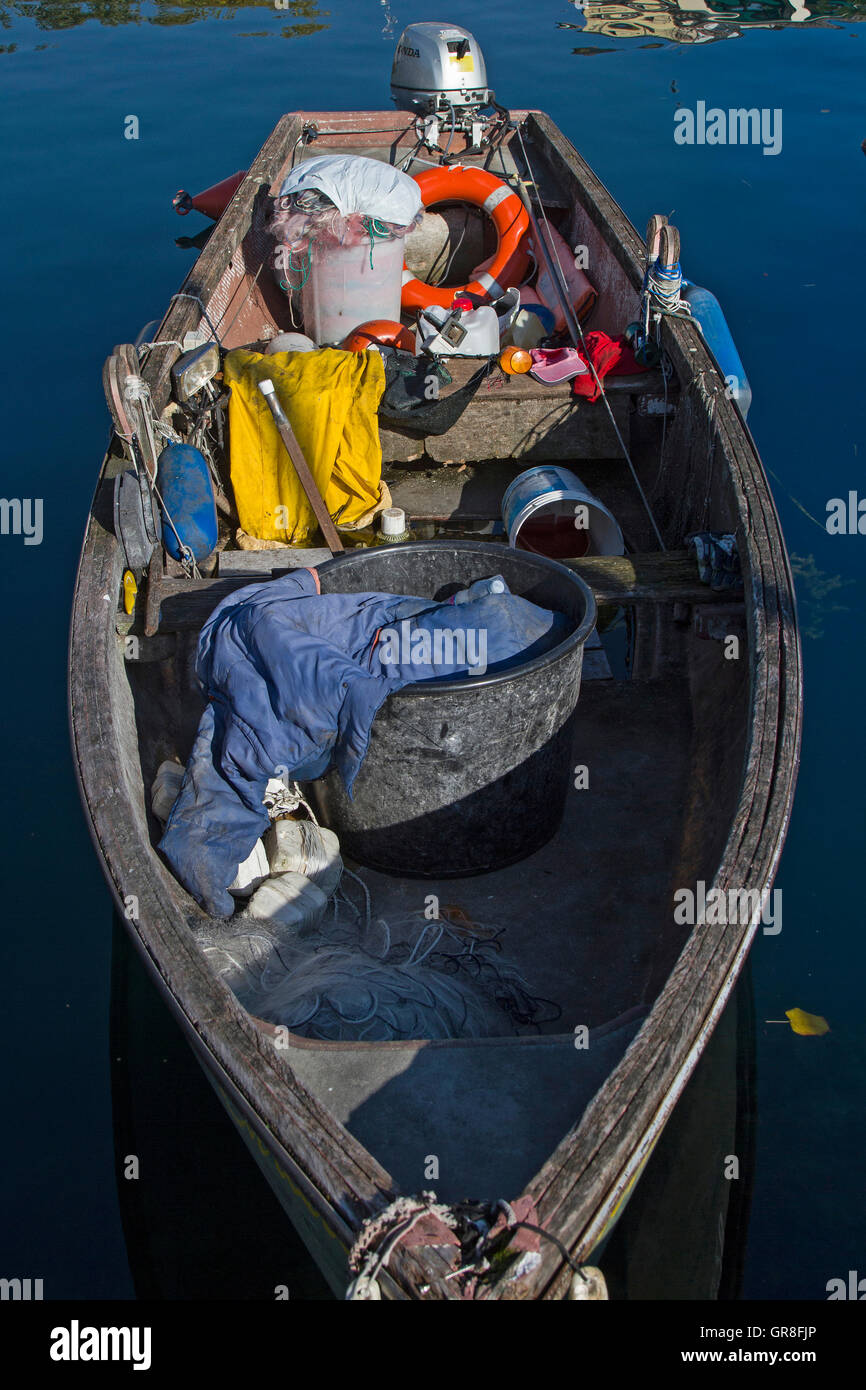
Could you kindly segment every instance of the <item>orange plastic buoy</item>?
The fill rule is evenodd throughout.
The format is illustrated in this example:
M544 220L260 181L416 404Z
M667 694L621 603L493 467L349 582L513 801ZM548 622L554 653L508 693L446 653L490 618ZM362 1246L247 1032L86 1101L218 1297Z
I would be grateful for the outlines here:
M389 345L414 353L415 349L414 335L397 321L381 320L373 320L361 324L348 335L340 345L343 350L361 352L374 345Z
M529 372L532 365L531 354L527 349L515 346L509 346L500 354L499 365L506 374L520 374Z

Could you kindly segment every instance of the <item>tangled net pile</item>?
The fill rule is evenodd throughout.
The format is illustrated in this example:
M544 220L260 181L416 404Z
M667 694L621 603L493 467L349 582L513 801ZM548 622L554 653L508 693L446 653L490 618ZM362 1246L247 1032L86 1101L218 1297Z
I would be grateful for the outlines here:
M268 226L278 245L275 261L276 269L284 273L280 283L285 292L304 287L311 269L315 243L348 246L365 244L369 247L371 269L375 242L404 236L412 228L359 214L343 215L326 195L311 189L277 197ZM412 226L421 219L420 211Z
M327 1041L387 1041L413 1039L478 1038L538 1030L561 1015L557 1004L531 995L520 972L499 957L503 930L470 921L459 909L444 909L450 916L430 921L420 912L387 922L371 918L369 892L361 879L344 872L363 891L363 907L354 902L341 885L322 924L304 930L290 943L281 945L247 982L241 1002L259 1017L309 1038Z

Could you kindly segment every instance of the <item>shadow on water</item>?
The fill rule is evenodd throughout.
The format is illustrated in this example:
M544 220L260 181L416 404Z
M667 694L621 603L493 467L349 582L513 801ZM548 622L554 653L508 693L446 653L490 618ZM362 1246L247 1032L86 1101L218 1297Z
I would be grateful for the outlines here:
M274 1300L277 1287L286 1286L290 1300L330 1300L332 1295L224 1111L178 1027L156 991L119 921L115 916L112 953L111 1044L112 1110L119 1202L129 1264L137 1298L147 1300ZM126 1177L132 1156L138 1160L138 1178Z

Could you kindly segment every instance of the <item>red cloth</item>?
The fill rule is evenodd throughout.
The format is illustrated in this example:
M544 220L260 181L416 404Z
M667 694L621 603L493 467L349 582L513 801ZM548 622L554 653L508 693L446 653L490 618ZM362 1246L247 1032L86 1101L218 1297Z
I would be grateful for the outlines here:
M636 361L633 351L622 336L615 340L601 330L585 334L585 351L582 355L590 362L602 383L607 375L620 375L644 372L649 369ZM601 393L593 375L589 372L578 376L572 380L572 390L574 395L593 401L597 400Z

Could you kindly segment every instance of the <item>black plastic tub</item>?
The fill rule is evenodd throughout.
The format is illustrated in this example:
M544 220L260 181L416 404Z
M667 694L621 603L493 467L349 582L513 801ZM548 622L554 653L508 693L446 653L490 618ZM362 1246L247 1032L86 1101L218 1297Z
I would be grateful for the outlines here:
M581 579L552 560L498 545L468 541L432 541L348 552L318 568L322 593L380 591L442 600L477 579L501 573L513 593L567 616L574 624L567 638L552 650L507 670L455 680L421 682L390 695L375 717L368 751L349 799L336 769L306 789L320 819L337 833L344 854L365 866L399 876L450 878L490 871L522 859L544 845L559 827L572 777L572 736L580 685L584 644L596 623L593 593Z

